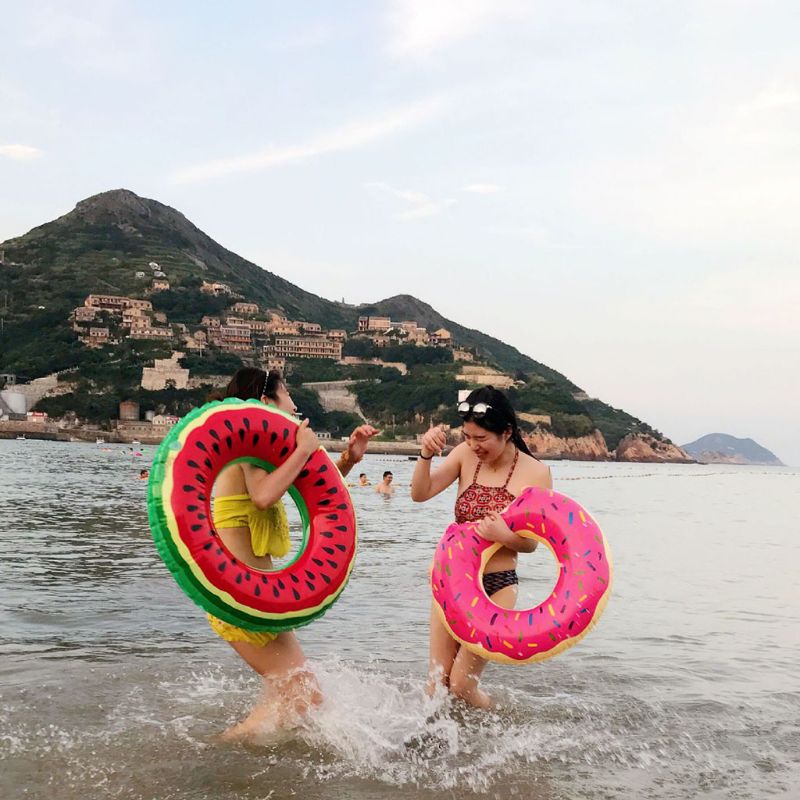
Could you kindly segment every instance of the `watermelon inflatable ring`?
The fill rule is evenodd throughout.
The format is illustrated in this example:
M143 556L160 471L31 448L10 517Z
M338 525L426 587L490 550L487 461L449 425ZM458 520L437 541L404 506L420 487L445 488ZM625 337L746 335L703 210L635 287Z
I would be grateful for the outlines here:
M343 591L352 568L356 550L356 521L349 493L339 471L321 447L309 459L289 491L299 510L303 523L303 540L295 559L278 570L264 571L240 562L225 547L213 525L210 504L215 479L225 466L245 461L271 471L281 465L294 449L298 422L294 417L259 401L231 398L195 409L182 419L162 442L152 465L149 482L148 513L151 530L159 553L186 594L202 608L226 622L253 631L281 632L300 627L321 616Z

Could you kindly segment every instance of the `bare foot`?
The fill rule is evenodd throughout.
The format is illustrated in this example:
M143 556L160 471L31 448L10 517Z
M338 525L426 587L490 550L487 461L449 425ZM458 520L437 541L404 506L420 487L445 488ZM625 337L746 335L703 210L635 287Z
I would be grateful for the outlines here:
M216 738L221 742L250 743L267 739L281 731L294 728L301 724L308 713L323 702L323 697L313 673L301 672L279 682L265 680L264 694L259 702L245 719L233 725Z

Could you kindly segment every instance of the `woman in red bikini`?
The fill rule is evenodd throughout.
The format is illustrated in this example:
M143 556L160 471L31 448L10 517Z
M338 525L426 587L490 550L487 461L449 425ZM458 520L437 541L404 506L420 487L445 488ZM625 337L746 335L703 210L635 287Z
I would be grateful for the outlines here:
M411 481L411 497L416 502L427 501L458 480L458 494L455 506L455 522L479 521L477 531L484 538L504 545L487 563L483 580L484 589L494 602L505 608L514 608L517 594L517 553L534 551L536 543L511 531L499 514L527 486L551 488L552 481L549 468L531 455L522 437L514 410L506 396L489 385L473 392L457 408L463 420L463 440L434 471L430 469L433 456L441 453L447 442L440 427L432 427L422 439L421 452ZM453 695L476 707L489 708L492 700L477 685L487 661L460 646L431 609L429 694L433 693L437 684L445 684Z

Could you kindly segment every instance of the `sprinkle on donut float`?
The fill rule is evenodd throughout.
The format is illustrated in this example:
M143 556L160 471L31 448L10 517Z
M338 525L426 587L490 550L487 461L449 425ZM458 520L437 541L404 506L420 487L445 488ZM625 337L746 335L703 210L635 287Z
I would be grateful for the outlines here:
M160 555L185 593L200 606L223 621L249 630L279 632L303 626L322 615L343 591L353 566L356 549L356 520L348 489L338 469L321 446L309 459L289 490L303 520L303 541L293 561L276 570L261 570L237 560L224 544L213 525L210 503L215 479L226 465L247 461L270 471L280 466L294 450L299 421L289 414L255 400L228 399L193 410L177 424L161 444L151 468L148 503L150 527Z
M482 539L476 532L477 523L450 524L437 547L431 572L431 585L436 608L451 635L472 652L484 658L504 663L519 664L545 660L573 646L596 624L610 596L613 569L608 545L598 525L580 505L568 497L550 489L528 487L500 514L509 528L521 536L534 539L549 548L557 561L558 571L555 588L539 606L527 609L507 609L497 605L484 593L482 581L486 563L503 545Z

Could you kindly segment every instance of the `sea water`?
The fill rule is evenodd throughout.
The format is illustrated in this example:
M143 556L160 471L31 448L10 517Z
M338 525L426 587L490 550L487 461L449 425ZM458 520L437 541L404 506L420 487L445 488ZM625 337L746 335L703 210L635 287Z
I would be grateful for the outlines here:
M578 646L547 662L518 667L489 664L482 683L499 703L496 712L471 711L443 697L424 697L429 599L427 570L436 541L452 518L453 490L421 505L411 503L408 486L413 465L408 459L368 456L360 467L376 483L386 468L395 473L396 495L386 499L368 488L351 490L359 521L359 554L352 578L342 597L324 618L298 633L327 698L302 727L254 746L216 744L213 736L246 714L258 694L259 680L208 627L202 612L183 595L155 552L146 521L146 483L137 477L155 451L145 446L141 458L123 447L31 441L0 441L0 798L128 799L405 798L412 800L477 797L570 800L580 798L800 798L800 524L800 471L787 469L553 462L554 486L586 506L604 530L615 560L614 592L599 625ZM536 605L554 583L553 557L544 547L520 560L520 604Z

